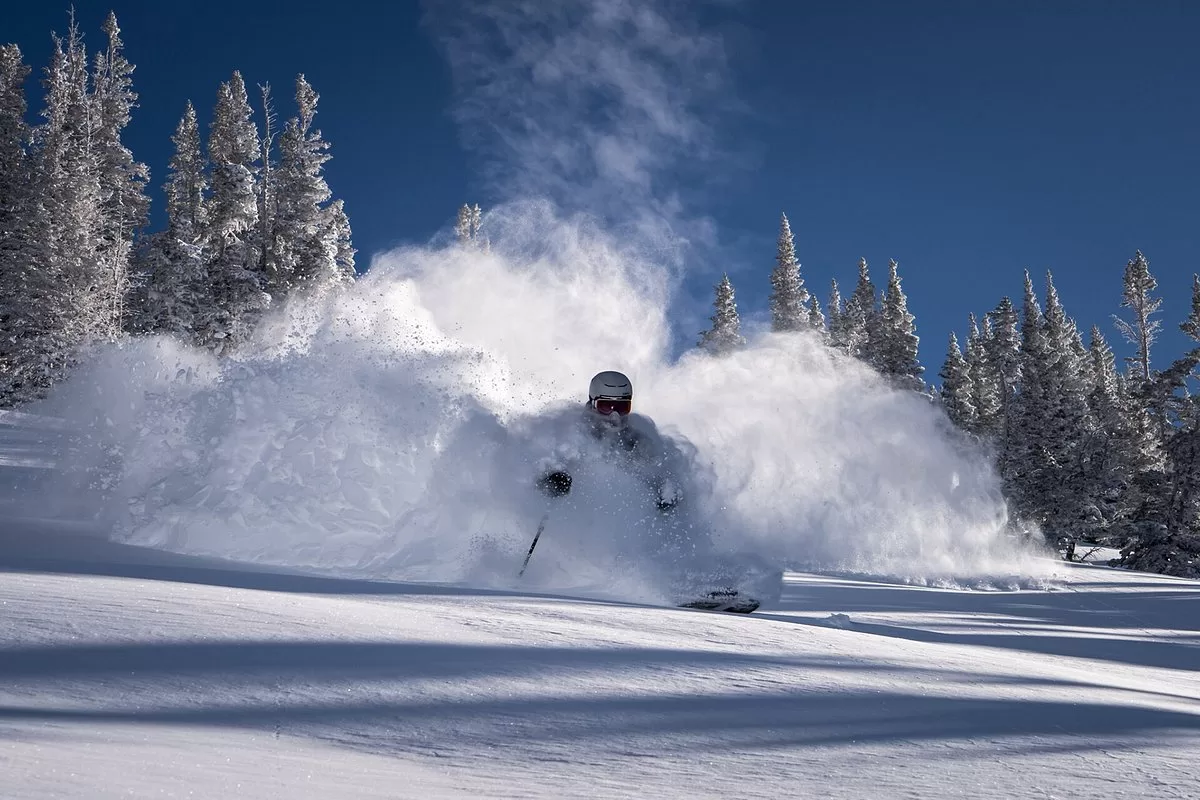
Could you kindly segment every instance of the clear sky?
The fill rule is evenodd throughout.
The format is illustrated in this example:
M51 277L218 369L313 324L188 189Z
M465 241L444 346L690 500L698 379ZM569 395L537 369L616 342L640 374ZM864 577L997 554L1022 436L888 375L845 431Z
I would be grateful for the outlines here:
M1200 265L1200 5L1185 0L1034 2L723 2L707 8L666 0L662 19L670 23L630 52L668 79L657 95L637 81L621 90L649 100L683 98L681 116L664 121L671 133L649 141L644 158L654 160L652 197L678 199L685 232L708 231L692 251L676 321L689 337L708 312L712 282L729 269L744 314L763 313L780 210L790 216L804 276L825 303L830 277L851 288L857 259L865 255L882 280L888 257L897 259L922 341L921 357L931 378L941 365L948 331L964 329L966 313L987 311L1006 293L1019 303L1022 269L1052 270L1068 311L1085 330L1097 322L1116 344L1110 315L1119 309L1122 268L1138 247L1147 253L1166 299L1160 364L1185 346L1175 327L1187 312L1191 277ZM280 2L75 0L76 14L92 51L102 44L101 22L110 7L118 14L141 102L126 137L136 156L150 165L157 213L171 135L188 98L206 126L219 83L239 68L250 86L270 82L281 120L291 115L292 81L302 71L321 95L318 123L334 147L327 174L335 195L345 199L363 269L373 254L399 243L422 243L449 224L461 202L499 203L532 157L547 174L555 168L542 145L518 156L495 145L496 131L523 130L549 108L503 101L523 96L512 71L481 108L469 90L492 51L486 38L507 30L488 17L507 4L438 3ZM68 7L44 1L7 12L0 38L17 42L37 72L49 61L51 30L65 31ZM555 108L559 144L604 111L568 102ZM579 79L588 79L602 44L587 41ZM550 28L570 32L573 17L555 12ZM507 161L508 180L496 180L495 160ZM40 103L40 87L29 81L31 104ZM670 81L695 85L679 96Z

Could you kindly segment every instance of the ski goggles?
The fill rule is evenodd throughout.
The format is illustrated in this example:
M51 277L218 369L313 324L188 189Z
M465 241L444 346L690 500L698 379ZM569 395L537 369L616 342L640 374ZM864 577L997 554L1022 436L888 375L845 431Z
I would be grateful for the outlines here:
M592 399L592 407L598 413L604 415L615 413L622 415L627 415L631 413L632 407L632 399L601 398Z

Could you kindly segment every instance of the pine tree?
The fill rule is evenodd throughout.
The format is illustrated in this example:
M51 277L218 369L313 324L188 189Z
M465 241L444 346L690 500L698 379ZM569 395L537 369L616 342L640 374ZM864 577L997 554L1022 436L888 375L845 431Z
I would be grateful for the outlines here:
M278 278L276 292L280 298L291 292L323 288L346 282L353 278L353 252L349 245L349 224L340 203L327 206L332 194L323 176L324 165L331 157L328 153L329 145L313 125L319 96L301 74L296 80L296 102L300 114L288 122L280 141L280 163L276 181L275 204L275 247Z
M1200 574L1200 537L1195 533L1200 526L1200 421L1195 398L1186 395L1186 381L1200 365L1200 348L1194 348L1162 371L1155 373L1132 392L1131 415L1134 443L1129 452L1134 462L1132 487L1123 499L1129 518L1124 530L1126 542L1122 552L1122 564L1133 568L1190 577ZM1200 294L1194 278L1192 311L1180 328L1195 341L1200 330Z
M809 294L800 275L800 268L796 258L792 233L786 214L781 214L781 220L776 265L770 276L772 289L769 299L773 332L787 332L807 330L809 326L809 311L807 307Z
M471 220L471 237L482 249L486 250L490 249L487 239L482 233L482 212L479 205L475 204L472 209Z
M286 281L281 273L276 255L277 195L274 178L275 166L273 156L277 117L274 109L270 83L259 85L263 119L263 134L260 140L260 169L257 191L258 230L257 239L259 254L258 270L264 277L266 289L275 298L286 293Z
M1004 297L991 312L986 315L984 326L987 335L983 337L983 356L989 381L995 384L997 410L991 428L997 439L997 450L1002 468L1010 451L1013 401L1020 382L1020 321L1010 298Z
M2 45L0 49L0 296L3 300L0 306L0 405L10 405L22 399L21 376L28 374L33 368L28 340L29 315L38 313L28 293L27 281L36 271L34 264L35 252L30 233L33 212L31 187L32 165L28 152L30 131L25 119L27 111L23 84L30 72L17 45Z
M918 360L918 349L919 339L915 332L914 316L907 311L907 299L901 288L897 263L892 259L889 263L889 282L883 298L878 325L878 344L873 354L876 368L897 385L919 391L925 387L921 376L924 371Z
M489 248L485 238L481 235L482 221L482 211L478 204L473 205L464 204L459 210L455 227L455 231L459 244L465 247L488 250Z
M1149 262L1139 249L1128 263L1125 270L1122 306L1130 309L1133 316L1132 322L1114 316L1118 328L1129 342L1136 347L1136 356L1127 360L1135 370L1138 378L1144 382L1151 378L1151 348L1161 327L1161 321L1151 319L1161 306L1161 299L1152 297L1151 293L1157 288L1157 283L1149 270Z
M715 285L714 313L711 319L712 327L700 335L699 346L707 352L714 355L724 355L745 345L745 341L740 332L740 320L736 305L733 287L726 273L720 282Z
M879 314L875 287L870 278L867 260L863 257L858 264L858 278L855 289L845 307L842 322L843 333L842 340L848 353L868 363L874 363L874 354L878 344L878 322Z
M218 352L230 352L245 338L269 303L265 277L259 269L258 228L257 162L260 154L258 134L253 122L243 80L239 72L234 72L231 80L221 84L210 130L208 154L211 165L211 197L209 205L208 239L206 243L207 269L211 299L197 324L200 341Z
M82 37L72 15L66 40L54 37L55 49L44 82L46 97L42 114L45 120L35 135L35 208L30 233L38 248L24 278L30 310L20 325L27 335L33 369L17 379L26 398L36 397L65 375L92 339L112 335L110 295L103 289L107 276L101 273L104 219L96 144L97 113L88 90L88 64Z
M1128 491L1134 472L1132 456L1134 448L1134 431L1127 413L1128 405L1120 376L1117 371L1113 351L1096 325L1091 328L1088 353L1089 369L1089 390L1087 402L1096 427L1086 446L1086 461L1089 466L1089 481L1092 487L1094 504L1100 519L1099 532L1107 529L1128 513L1121 501Z
M1161 328L1161 321L1151 318L1160 310L1162 300L1151 295L1158 285L1149 268L1149 262L1139 249L1128 263L1124 273L1122 306L1132 311L1132 320L1128 321L1114 315L1114 321L1125 339L1135 347L1135 357L1125 359L1131 370L1132 383L1131 394L1134 399L1143 402L1149 429L1145 434L1156 439L1160 448L1165 448L1171 431L1172 398L1177 389L1174 379L1158 380L1151 368L1151 349Z
M1193 279L1191 303L1189 316L1185 322L1180 324L1180 329L1194 341L1200 342L1200 275L1193 274Z
M17 45L0 45L0 258L6 259L0 264L7 271L10 266L11 253L18 243L16 233L28 215L28 186L30 175L30 165L27 150L30 138L30 131L25 119L27 109L24 92L24 83L30 72Z
M456 223L454 228L459 244L463 246L468 246L471 240L472 226L472 210L469 204L465 204L459 208Z
M327 234L334 247L333 283L348 284L356 278L355 255L357 251L352 245L350 224L341 199L336 199L325 210L324 216L326 220ZM485 250L488 245L485 239Z
M819 300L814 293L810 297L808 307L808 324L811 330L818 332L823 340L828 341L828 331L826 327L826 318L822 311Z
M98 299L105 307L99 334L107 338L115 337L125 323L125 305L130 287L130 259L136 235L148 222L149 201L144 190L150 176L146 165L135 161L131 152L122 142L122 133L128 124L137 96L132 89L133 65L126 59L115 15L111 11L102 27L108 39L107 49L97 55L94 66L93 91L95 126L92 145L96 153L102 219L97 257L99 278L96 284Z
M831 347L842 352L849 352L849 346L847 340L846 318L843 304L838 284L836 279L831 281L831 291L827 307L828 315L828 329L829 335L828 340Z
M1100 521L1094 505L1097 488L1089 483L1088 442L1096 428L1088 404L1087 353L1076 325L1065 313L1052 278L1048 271L1044 320L1047 357L1043 367L1046 414L1042 421L1042 449L1049 453L1051 478L1040 501L1045 509L1045 517L1054 532L1074 535L1093 527Z
M1143 513L1143 523L1135 529L1136 535L1122 552L1123 563L1134 568L1191 578L1200 577L1200 412L1196 398L1188 396L1184 383L1200 365L1200 348L1194 348L1163 371L1155 375L1148 385L1152 408L1169 413L1175 422L1168 430L1163 447L1170 470L1157 485L1152 480L1162 474L1151 471L1139 476L1142 484L1148 483L1159 491L1155 494L1143 491L1157 517ZM1189 317L1179 326L1193 341L1200 342L1200 283L1194 275L1192 301Z
M206 222L205 198L208 187L206 177L207 162L201 150L201 139L195 109L189 100L172 140L176 150L169 164L170 176L164 188L167 198L167 210L170 229L179 237L190 242L198 242L203 234Z
M1020 359L1021 384L1013 402L1009 447L1004 460L1007 494L1013 498L1017 511L1023 516L1043 522L1047 488L1054 478L1051 472L1050 454L1046 449L1046 418L1050 412L1045 383L1049 351L1042 312L1027 270L1024 279L1024 295L1020 329L1021 338Z
M201 151L200 133L194 108L189 101L172 140L176 148L170 162L168 180L164 186L168 224L167 230L154 235L142 255L140 272L145 274L146 284L142 297L141 320L137 330L166 332L188 340L193 336L205 297L206 270L206 161Z
M962 354L956 335L951 331L945 363L939 373L942 383L939 395L950 420L961 430L970 432L976 428L976 412L972 396L972 384L967 363Z
M975 415L975 426L974 431L982 436L992 437L996 435L1000 423L999 386L996 375L987 358L987 342L993 334L989 319L985 318L984 329L981 333L974 314L969 314L969 334L965 357L970 383L970 394Z

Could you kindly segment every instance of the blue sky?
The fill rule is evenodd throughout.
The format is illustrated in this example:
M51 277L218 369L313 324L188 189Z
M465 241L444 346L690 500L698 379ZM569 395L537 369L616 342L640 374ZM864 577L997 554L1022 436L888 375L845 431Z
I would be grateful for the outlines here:
M722 3L678 22L680 36L721 44L720 85L690 94L689 125L705 133L710 145L702 165L659 142L655 191L680 195L686 220L707 220L716 237L693 252L677 319L684 334L697 327L721 269L730 270L744 315L763 312L780 210L789 213L805 278L825 302L831 277L850 287L858 258L865 255L881 279L889 257L899 261L929 373L937 373L950 329L963 330L968 311L986 312L1006 293L1018 301L1024 267L1040 276L1050 267L1069 312L1085 330L1096 322L1114 342L1122 268L1138 247L1148 255L1165 297L1160 365L1185 347L1175 327L1187 312L1191 276L1200 266L1200 6L1187 2L777 2ZM141 99L126 141L152 169L153 199L159 209L170 136L188 98L206 123L219 83L239 68L249 84L272 83L280 118L290 117L293 76L302 71L321 95L318 123L334 146L328 181L349 212L361 261L391 245L424 241L448 224L461 201L492 204L506 198L491 163L510 156L483 145L456 116L462 108L446 39L457 20L457 3L285 3L77 1L74 8L92 49L102 44L100 24L109 7L117 12ZM36 71L48 62L51 30L65 31L68 7L39 2L6 19L3 38L17 42ZM30 102L39 103L40 87L29 81ZM676 4L665 16L671 17L696 4Z

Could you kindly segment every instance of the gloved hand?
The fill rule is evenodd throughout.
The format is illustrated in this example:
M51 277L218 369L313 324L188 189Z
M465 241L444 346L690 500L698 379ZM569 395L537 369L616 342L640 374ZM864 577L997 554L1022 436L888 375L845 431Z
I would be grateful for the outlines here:
M569 493L572 483L572 478L569 473L562 470L556 470L545 475L540 478L537 483L538 487L543 493L552 498L565 496Z
M682 498L682 493L672 480L666 479L659 485L657 493L657 506L660 511L668 512L674 509L678 504Z

